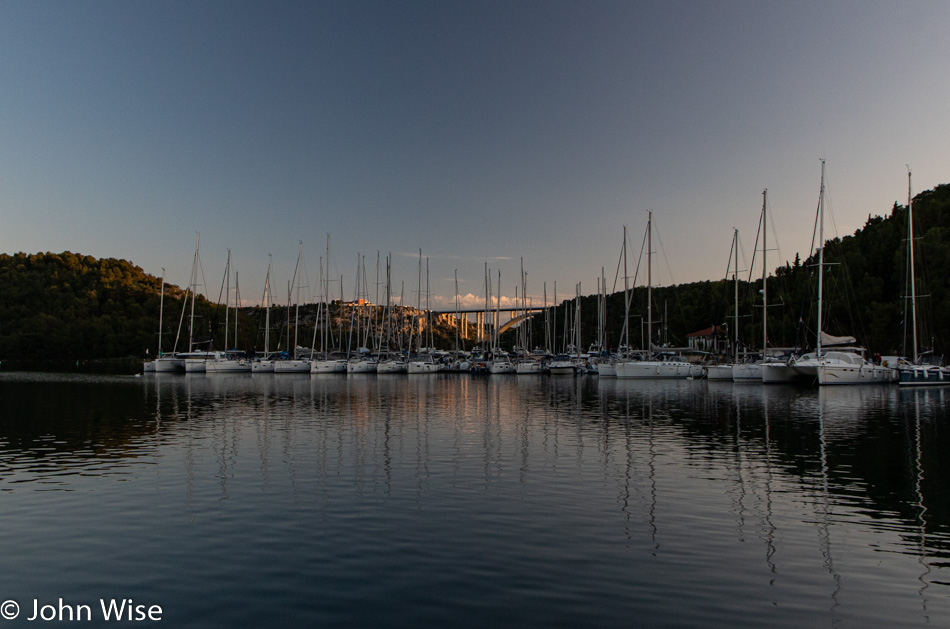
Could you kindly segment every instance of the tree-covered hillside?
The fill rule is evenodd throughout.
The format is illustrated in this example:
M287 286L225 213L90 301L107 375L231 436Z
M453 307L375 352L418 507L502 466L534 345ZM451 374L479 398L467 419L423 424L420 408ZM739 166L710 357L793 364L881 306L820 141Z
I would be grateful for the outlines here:
M109 358L142 354L147 347L154 346L158 327L160 280L124 260L101 259L65 252L61 254L0 254L0 357L25 359L82 358ZM180 289L166 286L166 295L180 295Z

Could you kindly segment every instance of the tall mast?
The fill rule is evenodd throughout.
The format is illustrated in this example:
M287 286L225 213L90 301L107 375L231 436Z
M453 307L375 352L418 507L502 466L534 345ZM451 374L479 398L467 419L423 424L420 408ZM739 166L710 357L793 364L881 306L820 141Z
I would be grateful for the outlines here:
M230 294L230 262L231 252L228 248L227 253L225 289L225 322L224 345L224 349L227 350L229 325L229 316Z
M324 322L321 348L324 353L324 359L329 359L329 351L328 338L330 314L329 309L330 302L329 273L330 269L329 258L330 236L327 233L326 247L325 270L325 284L324 297L325 305Z
M270 318L269 314L270 296L270 278L272 259L272 255L268 253L269 260L267 273L265 281L264 295L266 308L265 315L265 333L264 354L266 358L269 353L269 346Z
M486 332L487 327L490 315L490 310L491 290L489 284L489 273L487 267L487 261L484 265L485 289L485 311L483 316L482 335L482 342L485 343L485 350L491 350L491 340Z
M365 320L365 326L363 332L363 339L361 347L369 348L369 346L372 312L370 308L365 308L363 302L368 301L369 294L366 267L366 257L364 253L362 257L362 281L361 285L362 289L362 300L359 306L361 315L366 311Z
M291 330L292 326L291 321L292 293L293 289L293 285L292 281L288 281L287 288L288 286L287 311L287 326L286 324L287 332L287 348L291 347ZM280 341L278 347L278 349L280 345Z
M768 340L767 327L767 225L767 207L766 203L767 195L767 189L763 189L763 196L762 221L763 246L762 251L762 281L763 287L762 291L763 297L763 340L762 344L763 352L763 360L766 354Z
M629 351L629 312L630 300L627 258L627 226L624 224L623 231L624 238L623 243L624 278L624 298L625 302L624 329L623 338L621 342Z
M162 271L160 301L160 318L158 336L158 358L162 357L162 345L161 341L163 321L163 312L164 290L165 281L164 283L165 268L163 266Z
M375 325L374 336L377 350L381 353L384 345L384 335L389 313L389 296L388 285L386 292L386 299L387 303L386 307L379 311L381 304L379 300L379 288L380 284L379 280L381 259L379 249L377 255L376 282L376 298L373 309L373 320ZM388 284L388 256L387 258L386 280ZM388 342L385 342L386 348L388 350Z
M519 334L521 349L526 351L527 344L526 315L526 297L525 292L526 288L526 284L523 261L523 256L520 259L520 270L521 276L520 280L521 296L520 307L521 305L521 310L519 314L522 316L522 322L519 326Z
M602 265L602 270L600 280L599 302L598 317L598 337L597 342L600 346L598 352L601 352L606 346L606 323L605 319L606 307L606 287L605 270Z
M580 357L581 345L581 323L580 319L581 309L580 297L581 291L581 284L579 281L576 286L575 309L575 319L574 323L575 335L575 350L576 356Z
M412 347L412 341L415 330L417 318L421 309L421 295L422 291L421 286L421 275L422 253L421 248L419 249L418 272L417 297L417 304L416 311L412 317L412 324L410 329L409 344L409 350L411 353ZM422 346L421 337L417 348L420 350Z
M431 317L430 294L429 263L429 258L426 256L426 322L428 341L428 346L430 349L434 349L434 341L432 321Z
M603 329L600 341L600 351L602 354L608 350L608 333L607 308L606 277L604 267L602 267L602 275L601 279L602 283L602 305L603 311L601 314L601 320L603 324Z
M296 359L296 349L298 341L299 299L299 291L300 287L297 278L302 255L302 241L299 241L299 247L298 256L292 281L288 293L288 350L291 350L291 357ZM293 345L291 347L290 326L290 304L292 297L294 286L297 290L296 307L294 325Z
M195 297L197 282L197 277L198 255L200 238L200 234L196 233L196 247L193 264L192 277L192 297L190 318L189 327L189 352L193 352L193 336Z
M500 269L498 271L497 296L494 320L494 349L499 347L500 310L501 290L501 274Z
M359 334L359 327L360 317L356 315L357 304L359 301L360 275L360 254L358 251L357 258L357 267L355 285L355 301L351 310L351 315L347 345L347 356L349 359L352 348L352 341L354 324L354 320L356 321L357 333L357 345L360 341Z
M393 335L391 293L391 253L387 253L386 261L386 307L384 313L384 320L380 330L380 346L385 345L386 349L390 352L395 349L392 342Z
M236 350L238 346L238 317L240 301L239 282L239 275L237 271L235 274L235 307L234 330L234 349Z
M648 264L647 268L648 288L647 310L648 320L647 330L648 334L647 343L647 351L652 353L652 211L648 211L647 244L647 258Z
M911 302L912 337L913 347L913 360L916 365L918 358L918 346L916 316L917 312L916 305L915 275L914 254L914 239L911 188L911 172L908 167L908 239L910 270Z
M734 248L734 324L734 364L738 363L739 346L738 341L738 334L739 330L738 321L738 297L739 293L738 284L738 230L734 227L734 240L733 244ZM717 334L714 338L718 338Z
M821 159L821 177L819 207L819 268L818 285L817 346L817 356L821 358L822 311L823 301L823 271L824 267L823 258L824 241L823 230L824 196L825 159Z
M545 351L551 351L552 346L551 342L550 325L550 314L548 310L546 287L546 280L543 284L543 294L545 318L544 322L545 332Z
M317 299L321 300L317 302L317 317L313 322L313 340L310 341L310 360L313 361L313 354L317 348L317 333L320 329L320 317L323 311L323 256L320 256L320 265L317 270L317 284L320 288L320 295Z

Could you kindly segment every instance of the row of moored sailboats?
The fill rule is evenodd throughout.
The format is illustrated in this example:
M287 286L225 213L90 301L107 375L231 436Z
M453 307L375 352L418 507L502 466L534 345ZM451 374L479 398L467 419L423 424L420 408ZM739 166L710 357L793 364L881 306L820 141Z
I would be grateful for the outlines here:
M626 270L626 230L623 248L625 313L620 352L612 354L601 349L607 345L604 332L586 354L580 354L580 326L571 332L572 342L566 353L516 350L512 355L499 349L497 305L493 334L481 351L458 351L435 351L431 337L416 339L418 347L414 354L397 348L391 325L376 323L373 338L374 351L368 349L371 325L356 305L351 311L350 336L356 335L356 352L329 351L329 314L319 311L311 347L322 347L301 352L296 337L291 341L289 324L287 343L299 349L292 357L270 353L270 263L265 286L266 320L263 356L251 358L238 351L197 352L190 342L189 351L162 355L144 365L145 372L365 374L430 374L442 372L536 375L594 374L621 379L697 379L757 383L798 383L830 385L899 383L908 386L950 384L950 368L924 364L918 351L916 289L914 278L913 213L908 172L908 243L910 319L913 330L913 359L892 357L869 360L852 336L832 336L823 331L825 163L823 159L818 211L818 248L817 331L814 350L800 355L768 347L767 242L767 191L764 191L760 223L762 262L762 350L756 359L741 360L738 354L738 230L735 234L729 258L735 282L735 337L732 361L703 364L690 361L677 352L650 345L652 351L626 352L629 324L630 294ZM646 235L647 269L646 339L653 339L652 288L652 212L648 214ZM386 319L391 322L390 259L386 260ZM422 310L422 254L420 250L417 313L430 313L428 302ZM491 281L486 264L486 317L490 315ZM522 268L520 289L526 318L526 276ZM604 283L599 321L604 322L606 309L606 279ZM329 293L329 263L326 272L320 274L325 296ZM191 284L197 284L198 252L197 242ZM356 304L360 304L360 264L358 259ZM522 348L529 345L522 325L518 341ZM301 262L302 246L294 276L296 286ZM580 321L578 288L576 321ZM230 270L225 272L230 296ZM235 312L240 294L235 286ZM234 348L238 340L235 314ZM366 263L362 263L364 292ZM497 304L501 302L499 274ZM321 301L320 308L327 308L328 298ZM290 298L288 294L288 321L290 314ZM194 311L194 294L192 290L192 315ZM410 333L409 348L414 344Z

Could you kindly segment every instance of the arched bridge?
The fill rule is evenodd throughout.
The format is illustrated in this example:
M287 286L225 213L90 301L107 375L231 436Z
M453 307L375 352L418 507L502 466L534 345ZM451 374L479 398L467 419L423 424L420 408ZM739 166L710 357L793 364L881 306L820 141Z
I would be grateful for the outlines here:
M496 311L492 310L487 313L484 309L469 309L467 310L450 310L432 311L440 314L457 315L467 322L469 314L474 314L476 320L475 324L478 332L479 341L486 337L486 328L491 326L491 319L493 319ZM500 334L518 325L525 320L535 314L543 312L544 308L499 308L496 312L501 313L512 314L511 319L500 326L498 332Z

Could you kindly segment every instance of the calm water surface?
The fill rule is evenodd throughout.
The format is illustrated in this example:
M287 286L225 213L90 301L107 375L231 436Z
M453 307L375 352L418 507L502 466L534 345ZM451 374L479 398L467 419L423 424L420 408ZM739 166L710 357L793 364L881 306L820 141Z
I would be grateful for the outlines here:
M947 413L950 391L865 387L817 390L701 382L649 382L543 377L238 375L121 377L4 373L0 378L0 600L18 601L23 614L7 626L28 625L34 602L92 605L111 597L163 608L162 625L197 627L324 626L405 627L549 626L554 627L906 627L950 625L950 513Z

